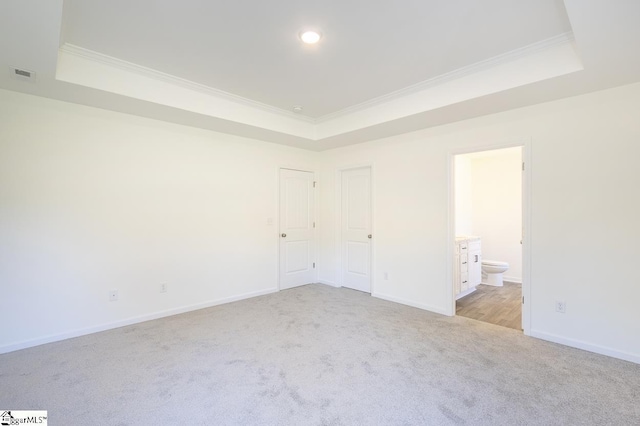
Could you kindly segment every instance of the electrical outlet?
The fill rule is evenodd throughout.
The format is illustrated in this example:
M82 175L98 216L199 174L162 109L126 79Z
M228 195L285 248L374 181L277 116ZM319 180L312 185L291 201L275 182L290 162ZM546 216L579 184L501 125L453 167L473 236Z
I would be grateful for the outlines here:
M566 302L564 301L556 301L555 308L556 312L561 313L566 313Z
M108 294L109 294L109 301L113 302L118 300L118 290L110 290Z
M160 286L160 293L166 293L168 289L168 284L166 283L161 283Z

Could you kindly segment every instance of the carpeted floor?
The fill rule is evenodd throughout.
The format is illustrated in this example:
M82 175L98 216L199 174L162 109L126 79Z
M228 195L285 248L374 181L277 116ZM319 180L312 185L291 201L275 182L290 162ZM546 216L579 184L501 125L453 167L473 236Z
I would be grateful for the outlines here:
M0 409L47 409L51 425L157 425L161 424L228 425L437 425L444 424L495 425L640 425L640 365L626 362L530 338L514 330L459 317L449 318L374 298L360 292L317 285L308 285L274 294L6 354L0 356Z

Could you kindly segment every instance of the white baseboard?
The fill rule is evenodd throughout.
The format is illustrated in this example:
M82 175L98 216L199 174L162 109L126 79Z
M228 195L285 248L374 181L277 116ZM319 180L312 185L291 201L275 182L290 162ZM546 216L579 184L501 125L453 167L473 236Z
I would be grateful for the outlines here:
M107 323L95 326L79 329L66 332L23 341L2 346L0 346L0 354L6 353L54 342L108 330L166 317L211 307L250 298L277 292L278 288L274 288L239 295L171 309L133 317L122 320Z
M379 293L372 293L372 296L378 298L389 301L410 306L443 315L450 316L448 311L444 308L418 303L400 298Z
M640 354L634 354L586 342L536 330L531 330L529 336L572 347L599 354L608 356L635 363L640 365Z
M507 281L508 282L522 284L522 277L507 276L503 275L503 281Z
M318 283L326 285L337 288L341 287L341 286L333 282L325 280L318 280Z
M476 291L477 288L476 287L472 287L472 288L465 291L455 296L456 300L458 300Z

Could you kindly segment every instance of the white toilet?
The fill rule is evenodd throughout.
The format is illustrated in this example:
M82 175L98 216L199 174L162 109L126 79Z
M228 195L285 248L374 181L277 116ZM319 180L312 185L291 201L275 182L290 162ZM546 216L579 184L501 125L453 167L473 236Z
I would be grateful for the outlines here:
M482 284L490 285L495 286L503 286L503 273L507 271L509 267L509 263L505 262L482 259Z

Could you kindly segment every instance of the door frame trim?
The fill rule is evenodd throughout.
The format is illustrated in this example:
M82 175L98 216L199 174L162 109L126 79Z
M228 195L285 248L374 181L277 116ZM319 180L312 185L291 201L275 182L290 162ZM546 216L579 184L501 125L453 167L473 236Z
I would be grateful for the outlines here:
M275 232L274 232L277 256L276 261L276 275L277 291L281 291L281 272L280 267L282 254L280 248L280 223L281 213L280 204L281 170L288 170L312 173L314 182L319 182L317 171L308 168L288 165L281 165L276 168L276 210L277 212L275 220ZM313 238L312 243L314 247L314 259L316 266L313 274L314 282L318 282L319 270L319 257L318 236L319 222L318 218L319 206L319 191L314 191L314 204L313 213L316 226L313 231ZM315 189L319 189L317 185Z
M365 162L342 166L335 169L335 209L336 213L335 218L335 241L337 257L337 265L335 287L343 287L343 262L342 233L342 172L363 168L369 168L370 170L371 224L371 232L373 236L371 241L370 282L370 294L374 296L375 282L375 268L376 250L375 203L375 162Z
M447 301L448 310L447 315L455 317L456 309L456 302L454 292L453 274L455 247L455 170L454 160L456 155L507 148L522 147L522 160L526 166L522 176L522 226L523 230L522 261L523 272L522 281L522 292L524 299L522 306L522 327L525 335L531 335L532 298L531 263L531 242L532 190L531 179L533 166L531 152L532 137L528 137L495 144L482 144L449 150L447 157L447 175L448 217L446 277Z

